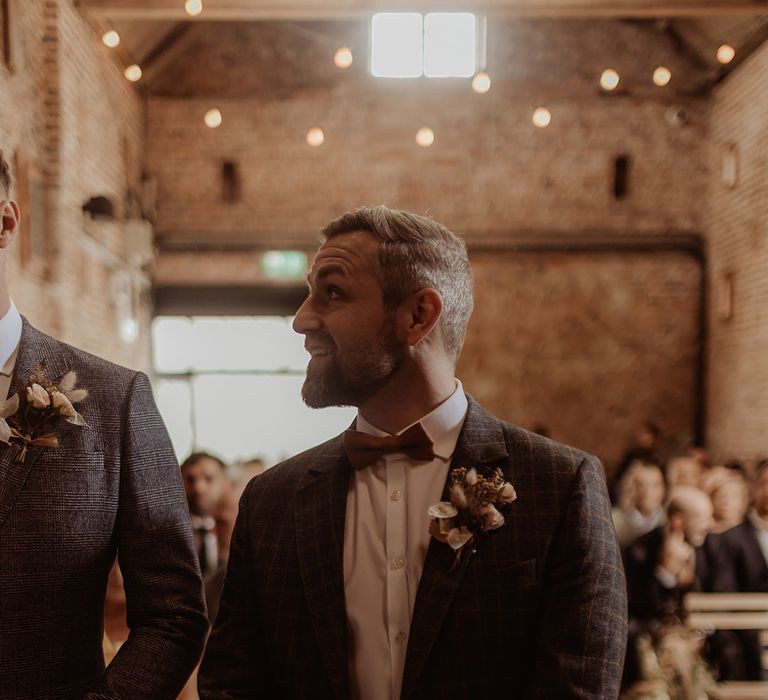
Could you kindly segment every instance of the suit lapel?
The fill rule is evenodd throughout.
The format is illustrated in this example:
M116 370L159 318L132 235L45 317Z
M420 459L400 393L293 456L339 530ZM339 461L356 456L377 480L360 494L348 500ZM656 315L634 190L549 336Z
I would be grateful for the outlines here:
M348 664L347 623L343 574L343 549L346 502L351 468L344 452L342 439L339 437L329 443L310 469L304 483L297 493L294 512L300 569L308 606L311 624L330 677L336 699L343 700L350 697Z
M454 553L448 545L432 540L429 546L416 598L405 665L401 696L404 700L410 696L425 665L457 589L474 553L473 549L465 549L458 567L451 571L454 560ZM507 466L503 462L508 456L501 423L481 408L472 398L468 396L469 402L467 414L451 464L451 468L488 466L496 462L502 462L501 467ZM447 500L448 488L447 482L442 497Z
M9 396L20 392L23 401L29 376L41 362L45 363L47 372L52 379L56 379L67 370L62 368L62 359L57 350L57 342L33 328L26 319L23 319L22 335L10 384ZM41 454L43 447L30 447L24 462L19 462L16 458L21 449L20 444L14 443L10 445L0 444L0 527L4 523L11 511L19 494L22 489L35 462Z

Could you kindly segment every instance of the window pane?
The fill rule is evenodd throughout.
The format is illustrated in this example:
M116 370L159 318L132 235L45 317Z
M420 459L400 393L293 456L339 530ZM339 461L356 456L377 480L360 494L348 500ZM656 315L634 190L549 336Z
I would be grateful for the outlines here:
M424 25L424 73L429 77L470 77L475 73L476 53L475 40L476 42L475 15L467 13L430 13L425 16Z
M193 359L192 326L191 319L184 317L156 317L152 323L152 341L154 370L159 373L181 373L189 371L193 365Z
M373 16L372 21L371 48L371 72L376 77L408 78L419 77L423 71L423 16L416 13L381 13Z
M233 318L193 318L193 331L191 340L193 347L193 368L197 371L241 371L246 370L268 371L291 370L304 372L308 361L308 355L303 348L303 336L294 332L291 327L291 319L279 317L237 317Z
M339 433L349 425L357 412L352 408L330 408L315 410L308 408L301 400L300 392L304 376L245 376L205 375L194 379L195 423L198 447L220 455L229 462L247 459L257 455L264 455L269 465L298 453Z
M194 442L191 414L192 403L190 385L187 380L169 380L161 379L156 382L156 394L158 408L165 422L172 441L177 458L181 461L192 451Z

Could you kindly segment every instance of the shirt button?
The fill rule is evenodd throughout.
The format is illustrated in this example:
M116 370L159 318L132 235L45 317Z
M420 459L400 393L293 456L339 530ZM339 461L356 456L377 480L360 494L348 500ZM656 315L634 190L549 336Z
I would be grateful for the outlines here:
M405 567L406 563L405 559L402 557L398 557L393 560L392 565L393 563L393 568L397 569L401 569Z
M404 642L406 638L406 634L403 632L399 632L395 637L395 641L398 643L402 643Z
M397 489L392 492L391 496L391 500L393 501L397 501L401 499L402 495L401 490Z

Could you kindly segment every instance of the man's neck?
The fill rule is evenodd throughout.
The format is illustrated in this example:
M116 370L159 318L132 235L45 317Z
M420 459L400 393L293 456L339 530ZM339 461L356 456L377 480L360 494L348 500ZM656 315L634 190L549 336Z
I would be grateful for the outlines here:
M372 398L360 405L359 411L371 424L391 434L395 434L427 415L451 396L456 389L456 385L453 371L431 376L416 373L399 373Z
M10 295L7 287L6 264L6 258L5 251L0 251L0 318L3 318L7 314L10 309Z

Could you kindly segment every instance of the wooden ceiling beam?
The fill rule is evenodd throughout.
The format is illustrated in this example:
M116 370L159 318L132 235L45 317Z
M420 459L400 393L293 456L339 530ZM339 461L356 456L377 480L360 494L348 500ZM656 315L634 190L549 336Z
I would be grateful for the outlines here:
M196 19L210 21L255 20L308 20L358 18L382 11L470 11L490 15L505 15L535 17L694 17L768 13L768 0L410 0L285 0L203 0L204 12ZM178 20L191 19L184 10L184 0L77 0L77 4L97 19L126 20Z

